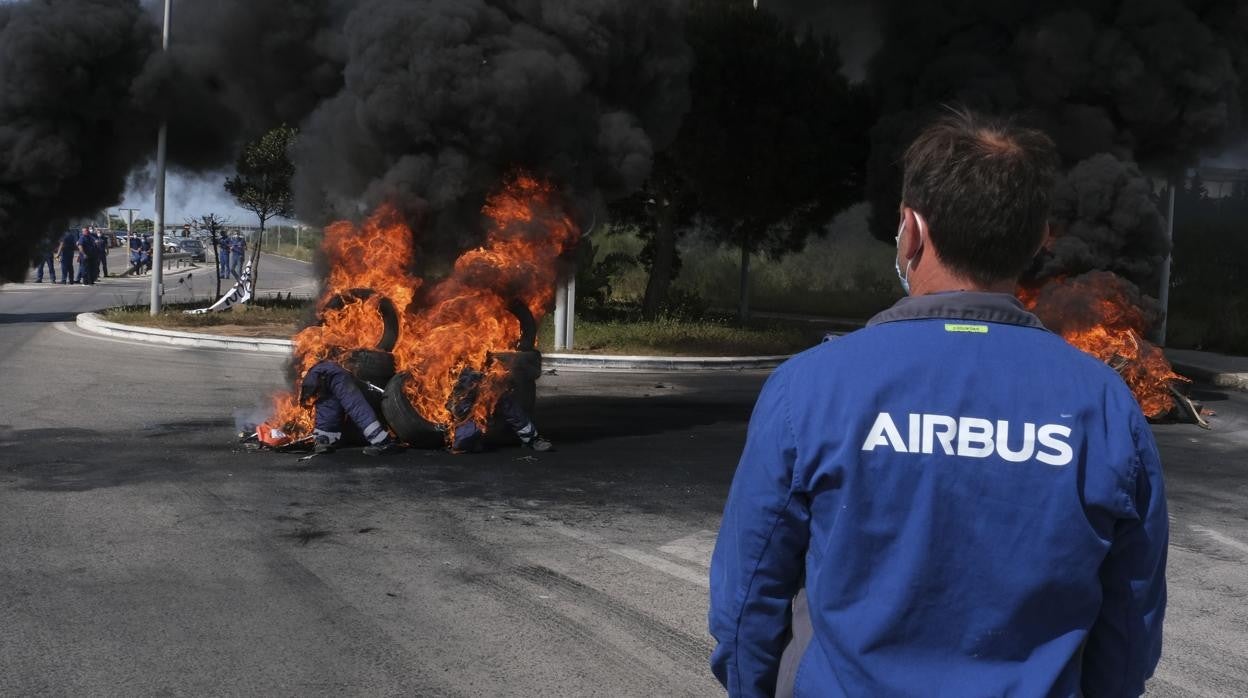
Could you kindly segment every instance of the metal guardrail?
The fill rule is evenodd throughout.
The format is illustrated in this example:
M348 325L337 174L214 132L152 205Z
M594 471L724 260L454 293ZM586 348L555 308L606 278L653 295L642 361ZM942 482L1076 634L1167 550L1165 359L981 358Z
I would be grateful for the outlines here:
M167 253L162 254L162 264L164 269L168 270L176 268L181 268L185 261L189 266L192 254L183 252L177 253Z

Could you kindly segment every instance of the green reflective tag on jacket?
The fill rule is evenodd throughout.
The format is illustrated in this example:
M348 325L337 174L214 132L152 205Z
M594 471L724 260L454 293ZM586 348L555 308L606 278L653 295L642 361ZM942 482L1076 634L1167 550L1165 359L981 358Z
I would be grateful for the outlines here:
M965 324L945 323L945 332L971 333L980 334L986 334L989 330L988 326L976 324Z

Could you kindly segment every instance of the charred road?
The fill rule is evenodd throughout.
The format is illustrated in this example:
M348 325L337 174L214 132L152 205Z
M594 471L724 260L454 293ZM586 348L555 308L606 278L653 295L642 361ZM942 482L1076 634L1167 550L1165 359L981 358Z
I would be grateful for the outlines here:
M706 665L711 645L705 627L708 558L752 403L765 374L566 374L541 377L536 408L544 431L560 446L553 454L505 449L468 457L423 450L375 460L348 449L300 463L295 455L247 452L235 442L232 411L254 407L284 382L280 358L146 345L82 334L73 324L74 313L106 307L131 290L119 281L88 288L14 284L0 289L0 601L0 694L125 694L678 696L721 694ZM1238 696L1248 694L1248 506L1248 402L1244 395L1196 387L1197 399L1217 411L1211 432L1188 425L1157 425L1173 511L1169 608L1163 659L1149 696Z

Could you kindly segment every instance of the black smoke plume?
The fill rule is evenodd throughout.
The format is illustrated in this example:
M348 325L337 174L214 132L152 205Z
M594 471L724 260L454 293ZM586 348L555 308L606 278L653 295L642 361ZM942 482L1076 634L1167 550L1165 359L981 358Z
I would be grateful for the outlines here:
M219 168L232 161L240 143L279 123L299 121L341 86L340 27L344 10L329 0L234 0L175 3L171 51L160 52L159 3L134 0L21 0L0 5L0 244L6 252L0 271L0 279L21 280L34 249L74 219L93 215L121 200L127 176L146 164L154 155L157 131L162 120L168 122L170 166L196 172Z
M939 0L921 3L893 0L878 6L884 44L870 66L870 79L884 115L873 130L868 196L873 205L873 233L882 240L893 240L900 190L898 159L919 126L944 104L956 103L991 112L1016 114L1053 135L1070 173L1060 188L1055 222L1062 236L1036 268L1037 276L1078 273L1092 269L1111 269L1138 283L1154 283L1158 263L1168 251L1160 215L1150 195L1152 184L1144 175L1169 177L1242 136L1245 129L1245 101L1248 97L1248 6L1235 0L1044 0L1036 2L1000 2L996 0Z
M336 95L318 107L304 123L296 152L296 208L304 220L356 217L384 200L396 203L423 228L422 251L461 248L472 241L484 197L515 167L554 181L585 214L598 200L632 192L649 174L655 150L673 138L688 102L687 76L690 58L681 30L682 6L674 2L619 0L568 2L557 0L369 0L359 4L344 22L345 84Z
M158 117L169 120L169 157L174 166L196 171L221 167L233 161L240 145L281 124L296 124L341 88L343 64L341 27L350 4L342 0L216 0L212 2L174 2L170 52L153 54L134 86ZM152 2L153 17L162 16L160 3Z
M282 123L302 126L303 135L296 153L298 214L310 222L357 216L385 199L398 204L448 249L470 243L483 197L514 167L555 180L584 211L594 210L601 199L632 191L649 174L653 153L673 137L688 103L687 78L690 56L682 34L683 4L677 0L563 2L558 0L229 0L175 3L170 51L159 51L158 0L21 0L0 5L0 242L8 252L0 278L22 279L33 248L72 220L119 202L127 176L151 161L159 123L168 122L170 166L193 172L213 171L232 162L241 144Z
M25 277L33 248L55 234L71 217L94 213L120 200L126 175L147 157L142 144L155 144L156 122L131 91L132 83L156 47L156 29L136 0L34 0L0 5L0 248L5 251L0 267L0 279L19 280Z

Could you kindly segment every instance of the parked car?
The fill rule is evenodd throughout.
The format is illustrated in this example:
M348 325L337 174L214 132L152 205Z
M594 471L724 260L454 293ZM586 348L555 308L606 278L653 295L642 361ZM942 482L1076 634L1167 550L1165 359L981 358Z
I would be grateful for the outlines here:
M174 241L177 250L174 251L190 254L192 261L202 262L206 261L206 248L200 240L193 238L179 238Z

